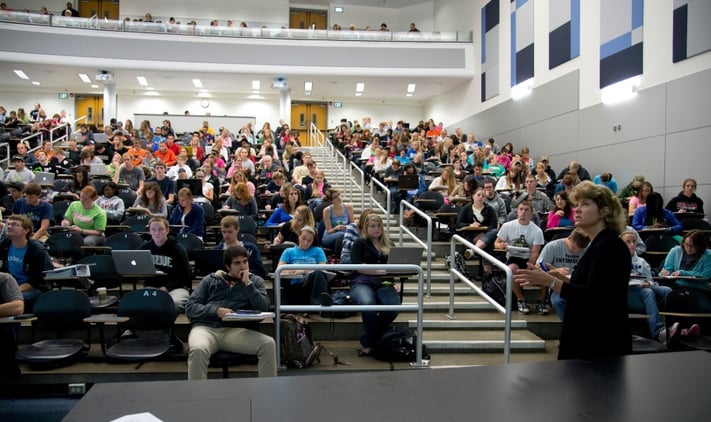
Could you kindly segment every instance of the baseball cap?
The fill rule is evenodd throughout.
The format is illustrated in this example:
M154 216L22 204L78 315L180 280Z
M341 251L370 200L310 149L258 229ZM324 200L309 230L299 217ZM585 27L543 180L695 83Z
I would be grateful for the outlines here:
M13 156L11 161L24 161L23 157L19 155L15 155Z
M316 235L316 231L313 226L305 225L307 226L303 226L300 230L300 233L304 231L307 231L312 233L312 234Z
M549 161L549 157L546 155L542 155L544 156L541 156L540 160L541 162L545 161L547 162Z
M14 189L18 191L22 191L24 189L24 185L22 183L16 182L12 182L7 184L7 188L10 189Z
M87 144L94 145L97 143L93 140L89 140L88 142L87 140Z
M646 179L645 178L643 175L640 174L638 174L633 177L633 181L637 181L642 182Z

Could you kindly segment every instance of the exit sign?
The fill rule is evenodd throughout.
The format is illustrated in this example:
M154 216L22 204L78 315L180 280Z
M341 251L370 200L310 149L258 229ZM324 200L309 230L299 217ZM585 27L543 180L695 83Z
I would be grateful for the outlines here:
M333 105L334 108L342 108L343 104L342 102L334 102Z
M58 98L64 100L68 99L69 97L69 93L65 92L61 92L58 94Z

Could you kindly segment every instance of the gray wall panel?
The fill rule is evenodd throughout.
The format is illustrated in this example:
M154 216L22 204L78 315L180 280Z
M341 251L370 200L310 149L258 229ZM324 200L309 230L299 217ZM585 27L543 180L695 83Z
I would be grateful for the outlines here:
M685 131L667 135L666 150L666 172L665 184L667 185L680 187L683 180L688 177L692 177L696 179L698 184L711 184L711 167L708 162L711 157L711 148L708 141L711 140L711 126L707 126L699 129Z
M580 110L580 150L632 140L647 138L665 133L665 86L661 85L641 91L636 98L622 103L611 105L600 104ZM614 125L621 125L621 130L613 131Z
M695 128L711 125L711 81L711 70L707 70L690 76L672 81L667 84L667 128L668 132L675 132L691 128Z
M558 116L530 125L523 129L524 134L521 146L528 146L532 153L535 160L539 159L543 152L549 151L549 156L552 164L563 165L573 159L569 154L577 155L578 145L577 137L578 131L578 112L570 112L563 115Z

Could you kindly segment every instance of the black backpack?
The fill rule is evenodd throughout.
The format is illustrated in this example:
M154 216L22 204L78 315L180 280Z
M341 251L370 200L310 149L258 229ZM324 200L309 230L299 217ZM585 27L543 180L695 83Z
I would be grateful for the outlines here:
M314 345L312 338L311 330L307 322L303 317L291 314L286 314L282 316L280 323L280 336L281 362L289 368L307 368L313 365L314 361L319 361L319 356L324 346L318 345Z
M389 328L382 336L376 345L373 347L372 356L379 360L389 362L416 362L416 349L417 337L414 331L408 328ZM424 344L422 346L422 358L426 360L431 359Z
M493 273L485 277L482 283L482 290L489 296L502 306L506 307L506 281L505 277L500 274L495 274ZM513 294L512 295L512 303L514 303Z
M469 271L464 258L459 252L454 252L454 261L455 267L463 276L469 280L472 280L473 278L472 274ZM446 256L446 264L449 270L450 266L450 260L453 258L450 256Z

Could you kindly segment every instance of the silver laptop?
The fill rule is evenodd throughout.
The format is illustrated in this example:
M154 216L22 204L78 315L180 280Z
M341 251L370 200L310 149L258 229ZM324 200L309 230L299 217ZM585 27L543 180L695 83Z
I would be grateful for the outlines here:
M53 185L55 178L55 174L53 173L41 172L37 172L36 174L35 172L35 177L34 182L44 186L49 186Z
M89 173L90 176L106 176L108 175L105 164L90 164L90 168Z
M423 248L418 246L419 247L392 247L389 252L387 264L408 264L421 266ZM400 273L403 271L389 271L389 273Z
M112 255L117 272L123 275L163 275L164 273L156 270L151 252L148 250L127 250L129 251L112 250Z

